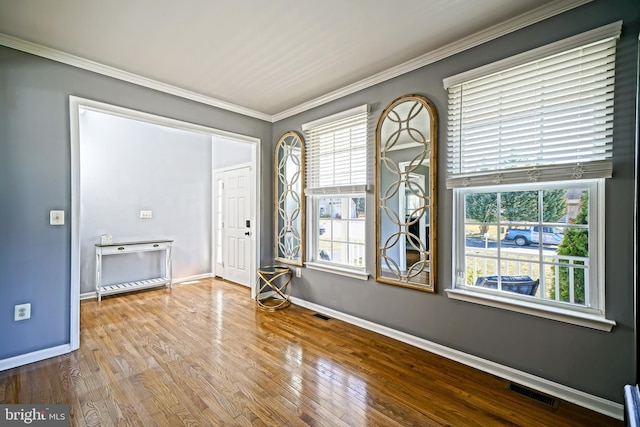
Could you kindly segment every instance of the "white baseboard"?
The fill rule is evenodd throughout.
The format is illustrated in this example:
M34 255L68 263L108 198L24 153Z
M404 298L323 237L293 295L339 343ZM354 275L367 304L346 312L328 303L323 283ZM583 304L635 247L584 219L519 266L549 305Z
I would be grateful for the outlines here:
M211 272L203 274L174 279L172 285L188 284L186 282L196 281L202 279L214 277ZM89 292L82 293L78 296L80 300L97 299L97 295L96 291L91 291Z
M202 274L185 277L181 278L177 278L173 280L173 284L187 284L182 282L188 282L195 281L203 279L215 277L212 273L204 273L206 274Z
M80 300L95 299L97 298L97 294L95 291L92 291L88 292L82 293L78 296Z
M291 302L302 307L315 311L397 340L463 364L533 389L603 414L619 420L623 420L624 406L618 403L571 388L564 385L475 356L378 324L295 297L291 297Z
M53 357L69 353L73 350L72 349L70 344L65 344L59 346L48 348L0 360L0 371L11 369L20 366L36 362Z

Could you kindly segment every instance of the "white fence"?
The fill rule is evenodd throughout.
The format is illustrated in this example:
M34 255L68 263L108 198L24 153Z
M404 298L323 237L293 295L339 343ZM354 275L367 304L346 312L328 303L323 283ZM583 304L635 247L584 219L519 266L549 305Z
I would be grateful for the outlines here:
M479 277L491 275L527 275L535 280L540 279L540 284L535 296L542 299L561 301L589 306L589 259L585 257L559 255L549 250L540 251L535 249L522 249L500 248L499 253L497 248L482 248L466 247L467 285L474 285ZM568 295L562 296L560 273L564 268L568 273ZM579 296L578 288L582 288L582 282L584 286L584 302Z

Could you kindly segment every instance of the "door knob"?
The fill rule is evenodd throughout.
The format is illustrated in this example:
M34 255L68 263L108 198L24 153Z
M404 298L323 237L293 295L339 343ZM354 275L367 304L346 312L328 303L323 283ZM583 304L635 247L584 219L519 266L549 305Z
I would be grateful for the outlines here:
M250 235L250 232L248 231L244 233L247 237L248 236Z

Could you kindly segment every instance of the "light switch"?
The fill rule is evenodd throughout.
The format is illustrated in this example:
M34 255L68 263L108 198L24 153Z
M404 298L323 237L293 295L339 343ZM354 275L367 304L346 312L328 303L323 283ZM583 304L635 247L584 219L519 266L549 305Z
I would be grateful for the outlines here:
M152 217L152 211L147 211L141 210L140 213L140 219L151 219Z
M62 210L51 210L50 213L50 225L64 225L64 211Z

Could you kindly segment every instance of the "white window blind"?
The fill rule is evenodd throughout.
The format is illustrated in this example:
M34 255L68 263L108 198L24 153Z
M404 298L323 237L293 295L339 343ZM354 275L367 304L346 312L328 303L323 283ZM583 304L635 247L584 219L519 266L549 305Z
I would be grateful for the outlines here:
M448 138L448 188L457 187L587 178L603 178L611 176L616 41L620 35L621 21L487 66L445 79L444 84L449 93Z
M365 192L367 181L367 124L368 106L364 105L347 111L302 125L306 138L306 186L305 191L306 195L336 193L348 191L355 192Z

